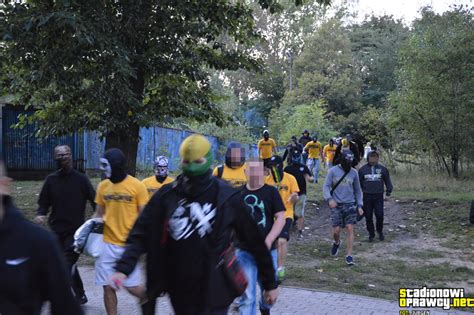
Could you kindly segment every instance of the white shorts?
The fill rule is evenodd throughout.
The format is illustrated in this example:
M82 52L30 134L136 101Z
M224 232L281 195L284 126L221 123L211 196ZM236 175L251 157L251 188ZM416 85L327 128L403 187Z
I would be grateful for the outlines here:
M121 257L125 250L125 247L120 246L108 243L104 243L101 255L99 257L96 261L95 266L95 279L96 285L104 286L110 284L110 277L116 272L114 268L117 262ZM137 265L131 274L127 278L123 283L123 287L134 287L138 286L142 284L140 268L137 263Z

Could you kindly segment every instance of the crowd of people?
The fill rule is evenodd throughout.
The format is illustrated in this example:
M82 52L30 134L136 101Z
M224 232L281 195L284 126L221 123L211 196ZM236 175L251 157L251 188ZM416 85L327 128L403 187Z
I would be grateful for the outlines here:
M193 135L185 139L180 147L180 174L175 178L170 177L167 156L157 156L153 165L154 175L141 181L127 173L125 156L120 149L108 149L100 160L100 168L105 178L95 191L87 176L73 169L71 150L66 146L56 146L54 154L59 169L46 178L39 196L35 225L24 219L14 205L9 190L10 182L0 161L0 234L7 236L0 238L0 255L7 260L0 260L0 277L8 281L0 281L0 314L39 314L44 301L50 301L52 314L82 314L79 306L88 302L77 266L78 255L73 246L75 232L84 222L88 202L94 210L94 218L103 222L103 249L95 264L95 284L103 288L104 306L107 314L117 314L117 289L124 288L137 299L143 314L154 314L158 297L168 293L175 314L227 314L231 304L242 314L257 314L257 306L261 314L269 314L278 297L278 285L284 281L286 274L285 266L292 227L296 227L297 240L304 239L306 195L320 179L320 168L324 165L328 169L321 194L329 206L334 240L330 255L338 255L343 228L347 231L346 265L355 265L352 250L354 238L353 225L365 216L369 241L374 241L376 231L380 241L384 241L383 226L384 191L389 196L393 189L388 170L378 162L380 153L372 149L365 153L368 163L359 168L361 158L359 149L348 134L343 138L332 139L324 147L316 136L304 131L301 138L292 137L281 158L278 154L277 143L266 129L258 145L258 157L248 158L243 146L236 142L229 143L223 164L212 169L214 161L211 145L203 135ZM142 280L140 258L146 254L145 269L146 281ZM47 221L52 234L41 228ZM261 291L261 300L257 303L257 286Z

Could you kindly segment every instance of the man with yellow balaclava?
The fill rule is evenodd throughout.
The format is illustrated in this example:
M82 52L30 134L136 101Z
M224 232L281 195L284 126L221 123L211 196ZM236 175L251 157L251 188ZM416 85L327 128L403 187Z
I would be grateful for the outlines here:
M235 257L231 247L233 231L238 239L254 257L262 280L265 301L269 304L274 304L278 294L272 258L258 227L248 211L239 190L235 189L212 175L213 154L211 145L205 137L200 135L192 135L184 140L180 147L181 165L182 172L173 183L165 185L155 193L141 214L131 232L127 242L127 250L115 268L117 272L111 280L118 287L136 265L141 254L147 253L147 292L149 301L153 301L165 292L169 295L175 314L227 314L229 306L235 298L242 294L241 290L245 285L245 277L231 276L244 274L242 269L233 263L233 259L223 261L224 253L227 258Z

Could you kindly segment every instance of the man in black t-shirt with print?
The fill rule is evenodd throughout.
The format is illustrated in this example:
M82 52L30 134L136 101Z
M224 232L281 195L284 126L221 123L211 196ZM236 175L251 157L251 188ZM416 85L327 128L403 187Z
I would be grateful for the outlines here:
M294 209L298 233L297 239L301 240L303 238L304 220L305 205L306 201L307 182L314 180L311 173L307 166L301 163L301 152L294 151L292 157L291 164L284 169L284 171L292 175L296 178L299 188L299 198L297 202L294 206Z
M249 212L257 224L267 246L271 253L275 270L277 267L277 258L276 241L282 230L285 224L285 207L278 191L275 187L264 184L265 174L263 161L255 160L248 162L246 169L247 182L246 186L242 188L242 196ZM256 286L260 279L257 273L257 264L252 254L248 251L244 245L238 242L237 258L247 277L248 281L248 286L244 294L239 300L239 310L240 314L256 314ZM270 314L270 306L262 300L260 302L260 310L261 314Z

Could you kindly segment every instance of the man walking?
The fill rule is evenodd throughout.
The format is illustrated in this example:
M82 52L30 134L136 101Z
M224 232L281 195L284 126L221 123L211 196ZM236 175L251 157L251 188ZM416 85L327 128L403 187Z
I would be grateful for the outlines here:
M10 185L11 181L7 176L3 161L0 158L0 303L0 314L25 315L40 314L44 302L49 301L51 314L56 315L68 314L73 315L80 315L82 312L70 289L70 273L66 268L62 254L54 235L25 219L15 206L11 197Z
M393 186L391 181L389 172L387 168L379 163L379 155L377 151L372 151L368 153L368 163L359 169L359 177L363 194L364 211L366 220L366 224L369 235L368 241L372 242L375 236L373 217L375 213L376 221L376 229L380 241L384 240L383 228L384 214L384 184L386 187L386 195L390 196L393 190Z
M241 188L246 184L247 180L245 174L245 150L240 143L236 142L231 142L228 146L225 157L225 161L224 165L220 165L215 168L213 172L213 175L226 181L235 188Z
M126 159L122 151L116 148L107 150L101 160L101 168L105 173L106 179L99 183L97 190L96 201L96 210L95 217L104 217L104 245L103 250L95 265L96 273L96 285L103 286L104 294L104 304L108 315L117 315L117 298L115 290L110 285L110 278L114 272L114 267L116 263L120 258L125 250L125 243L129 233L135 222L139 214L148 201L148 194L145 185L137 179L127 174L126 169ZM141 286L140 271L137 265L130 273L129 277L123 284L127 289L129 293L143 300L145 296L144 287Z
M288 251L288 243L290 239L290 230L293 222L294 214L294 205L300 199L298 198L299 188L297 182L294 176L283 171L283 161L281 157L277 156L273 156L268 163L266 167L267 169L267 175L265 181L266 184L276 187L278 189L285 206L285 225L278 239L278 264L277 275L280 282L285 278L285 264Z
M301 163L301 153L297 151L293 153L291 164L287 166L283 171L294 176L298 184L299 190L298 196L299 196L298 200L294 206L294 209L297 226L298 234L297 239L303 239L304 221L307 187L307 183L313 180L310 170L306 166Z
M342 152L347 151L351 151L354 156L353 165L354 169L359 164L360 160L360 152L358 146L355 142L352 141L352 137L351 134L347 134L345 138L342 138L341 143L337 147L334 158L333 162L335 162L332 164L336 165L341 163Z
M337 147L335 143L334 139L331 138L329 141L329 144L325 145L323 149L323 159L326 163L326 166L328 169L332 167L335 154Z
M213 162L213 155L209 141L201 135L192 135L184 140L180 147L182 173L173 183L166 185L154 195L136 222L128 238L126 250L115 267L116 271L111 280L119 287L131 276L141 254L147 253L147 293L149 301L153 301L164 293L168 293L176 315L227 315L228 307L238 295L241 277L230 276L236 272L239 276L241 269L233 263L236 259L224 260L223 256L233 258L231 246L233 231L239 241L252 255L256 261L264 290L264 299L267 304L274 304L278 295L271 255L255 222L249 214L239 191L212 176L210 168Z
M299 142L303 149L306 145L306 144L312 140L310 136L310 134L308 130L304 130L301 137L300 136ZM302 156L303 161L302 162L305 166L307 162L308 155L306 151L303 151Z
M362 193L359 180L358 172L352 166L354 155L348 151L343 151L341 158L341 164L330 169L327 175L323 188L324 199L328 202L331 213L332 231L334 242L331 251L331 256L337 256L341 242L340 234L343 228L347 230L347 248L346 263L350 266L355 264L352 254L354 235L353 226L357 221L357 211L361 216L363 213Z
M276 241L282 230L285 224L285 208L277 189L264 183L265 177L265 172L263 162L258 160L249 161L246 168L247 183L242 192L243 199L248 211L256 223L268 249L271 253L274 268L277 269L277 258ZM244 294L239 301L239 311L241 315L256 314L256 287L258 282L262 291L261 294L262 298L260 302L260 313L263 315L269 315L271 306L266 303L263 298L263 289L261 279L258 275L258 270L256 261L245 245L237 242L237 257L243 269L248 280L248 286Z
M285 152L283 156L283 161L287 160L288 165L289 164L291 163L293 159L292 154L296 152L298 152L299 157L301 158L301 153L303 152L303 148L302 145L297 142L297 140L296 136L292 136L291 139L290 143L286 146L286 148Z
M76 298L81 305L87 303L87 298L84 290L83 283L76 265L79 255L73 250L74 232L85 222L85 213L87 201L95 208L95 192L87 176L73 169L71 150L67 145L59 145L54 150L54 157L58 167L58 170L48 176L45 181L41 190L38 202L39 206L34 222L38 224L44 224L50 207L52 210L48 221L51 229L56 235L65 257L67 268L71 275L71 285Z
M317 136L315 135L314 135L311 141L307 143L304 149L308 154L307 166L313 175L314 181L316 184L318 181L319 171L320 167L321 159L323 153L321 144L318 140Z
M274 139L270 138L269 132L268 130L264 130L263 135L263 139L260 140L257 145L258 149L259 156L263 161L265 165L273 155L276 154L276 147L277 147L276 143Z
M148 192L150 198L163 186L171 182L175 179L169 176L168 159L164 156L158 156L155 160L153 168L155 175L147 178L142 181L146 188Z

